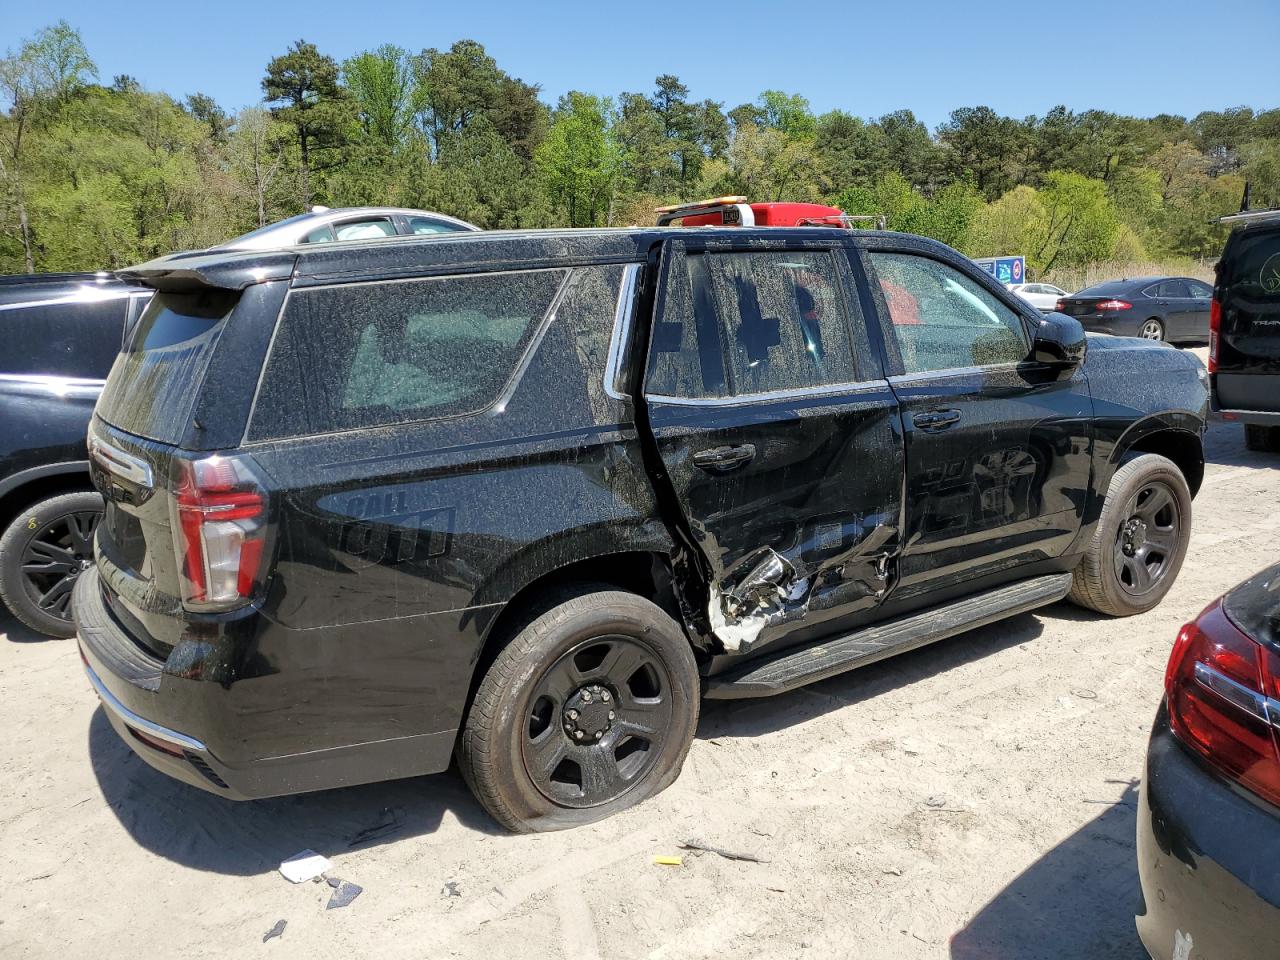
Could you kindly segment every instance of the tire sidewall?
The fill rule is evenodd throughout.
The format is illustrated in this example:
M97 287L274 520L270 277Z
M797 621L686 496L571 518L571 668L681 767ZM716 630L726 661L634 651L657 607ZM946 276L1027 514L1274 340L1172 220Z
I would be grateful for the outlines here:
M25 508L14 517L0 536L0 594L11 613L26 626L48 636L65 639L75 636L74 622L62 620L39 609L28 597L21 570L22 556L29 542L50 523L68 514L104 510L101 496L90 490L57 495L37 502Z
M1188 549L1192 518L1192 505L1190 492L1182 473L1173 462L1158 454L1142 454L1122 466L1111 484L1100 520L1100 549L1105 552L1099 556L1101 583L1107 600L1128 614L1142 613L1157 606L1171 589L1179 574ZM1113 553L1120 526L1124 519L1123 512L1130 498L1144 485L1159 480L1171 491L1178 506L1179 522L1177 548L1158 586L1146 595L1136 597L1126 591L1115 576Z
M613 603L575 613L561 621L553 610L538 618L528 629L539 633L536 656L525 649L503 690L492 722L493 754L497 762L494 776L506 806L526 830L556 830L596 821L637 804L666 788L677 777L692 739L698 716L698 676L687 638L661 609L637 596L634 603ZM645 774L619 797L597 807L565 808L543 796L526 771L523 754L524 728L541 676L565 653L585 640L611 634L626 636L646 646L668 671L672 698L672 725L657 757ZM510 646L499 658L510 654L516 648Z

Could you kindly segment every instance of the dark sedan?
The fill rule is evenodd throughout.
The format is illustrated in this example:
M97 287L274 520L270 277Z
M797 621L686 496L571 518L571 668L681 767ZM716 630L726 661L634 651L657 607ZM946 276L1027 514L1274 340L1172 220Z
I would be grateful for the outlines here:
M1152 733L1137 814L1137 857L1145 910L1137 919L1138 932L1154 960L1197 960L1201 958L1260 958L1277 956L1280 943L1280 723L1280 568L1277 564L1246 581L1209 606L1179 633L1166 671L1165 695Z
M1078 319L1087 330L1123 336L1135 336L1174 343L1207 342L1209 337L1209 319L1212 288L1207 284L1191 278L1143 277L1109 281L1091 286L1058 301L1057 310Z

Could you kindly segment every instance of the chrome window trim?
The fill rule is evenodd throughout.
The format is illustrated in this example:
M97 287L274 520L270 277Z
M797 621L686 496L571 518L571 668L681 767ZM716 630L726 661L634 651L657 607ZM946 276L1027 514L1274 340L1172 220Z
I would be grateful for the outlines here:
M105 385L105 379L66 377L53 375L19 374L0 374L0 385L13 384L20 392L37 393L54 397L87 398L94 398L100 393Z
M151 736L189 751L204 754L208 753L207 747L200 741L157 724L131 711L108 690L91 667L86 662L85 669L92 686L105 707L115 714L127 725Z
M116 448L95 436L90 436L88 445L91 458L105 470L121 478L149 488L153 486L153 474L150 465L141 459Z
M630 399L630 395L618 384L618 377L622 361L622 355L628 342L632 325L636 287L641 264L633 263L626 265L621 279L614 317L613 328L605 371L603 384L605 393L611 398L624 401Z
M888 383L885 379L821 385L811 387L711 398L688 398L657 394L645 394L645 400L670 405L697 407L708 406L733 406L792 399L806 399L816 397L875 392L888 390Z
M93 287L83 287L69 294L57 297L35 300L0 304L0 311L16 310L26 308L88 303L106 302L123 299L132 295L133 291L126 289L105 290Z
M1027 364L1029 360L1025 359L1020 361L1008 361L995 364L948 368L891 375L887 379L892 384L908 384L915 381L935 379L941 377L950 377L1016 370Z

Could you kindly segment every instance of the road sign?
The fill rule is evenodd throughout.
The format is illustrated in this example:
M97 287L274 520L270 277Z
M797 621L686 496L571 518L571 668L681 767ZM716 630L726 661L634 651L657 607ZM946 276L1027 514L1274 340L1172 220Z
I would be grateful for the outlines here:
M1010 257L981 258L974 261L1002 284L1019 284L1025 281L1025 258L1021 256L1008 256Z

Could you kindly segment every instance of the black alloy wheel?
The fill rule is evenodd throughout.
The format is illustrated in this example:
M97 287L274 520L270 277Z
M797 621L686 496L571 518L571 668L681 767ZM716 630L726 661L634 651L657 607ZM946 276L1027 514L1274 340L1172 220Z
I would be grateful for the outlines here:
M530 708L522 752L527 773L540 792L554 803L577 808L601 805L621 796L648 771L664 744L671 720L670 678L667 669L653 651L634 638L616 635L586 639L558 659L539 680Z
M640 803L666 789L678 776L697 725L700 690L698 667L688 637L669 612L647 598L603 584L575 584L557 588L530 601L511 629L477 686L456 749L460 770L480 803L501 824L516 833L564 829L596 821Z
M72 593L80 575L94 563L94 536L103 513L102 499L98 494L86 491L59 494L26 507L11 520L0 539L0 596L13 614L26 625L43 634L63 638L74 636Z
M1141 487L1127 502L1122 513L1124 518L1118 528L1114 550L1115 575L1122 588L1131 595L1141 596L1155 589L1170 570L1179 546L1181 517L1178 502L1172 490L1164 483L1157 480Z

